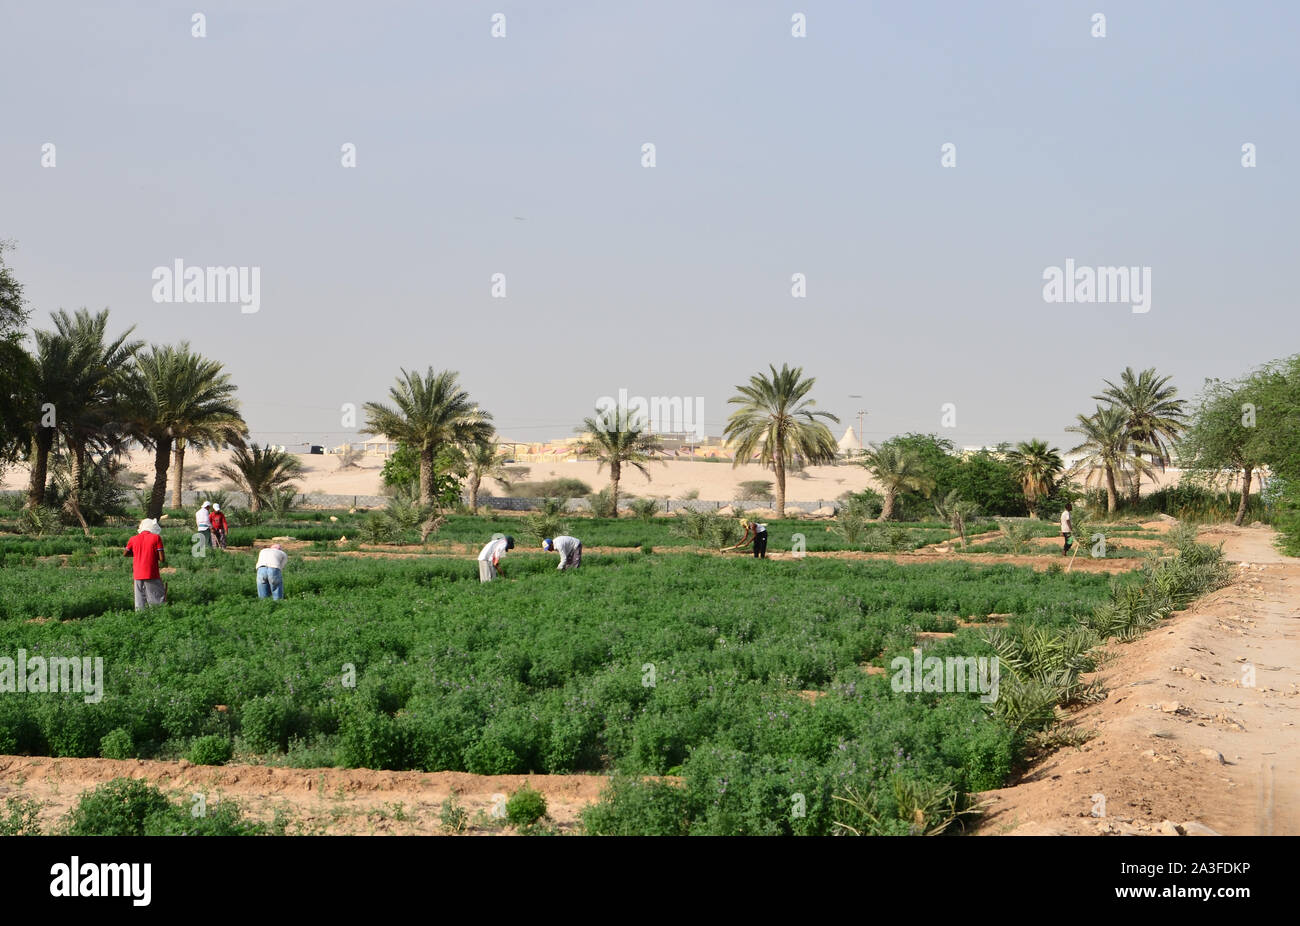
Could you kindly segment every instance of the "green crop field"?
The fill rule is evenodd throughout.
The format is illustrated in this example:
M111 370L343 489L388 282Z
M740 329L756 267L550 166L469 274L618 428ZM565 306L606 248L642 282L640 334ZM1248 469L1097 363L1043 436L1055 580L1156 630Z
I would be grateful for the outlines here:
M0 538L0 655L102 657L103 697L90 702L80 693L0 696L0 754L165 758L203 754L273 764L510 773L613 773L613 789L585 820L589 832L828 833L850 811L873 832L908 832L918 806L957 808L966 793L1001 786L1052 713L1029 723L1014 702L990 706L975 692L896 692L888 675L865 670L911 654L921 632L953 635L924 639L927 655L993 656L980 621L1009 614L1007 634L1035 627L1068 636L1113 598L1112 585L1140 585L1140 579L956 562L907 564L811 557L766 561L689 552L587 554L581 570L560 574L554 557L521 548L505 558L505 580L481 585L471 556L370 558L294 551L286 572L286 601L256 598L252 552L241 549L193 557L184 530L167 530L169 604L138 613L133 610L124 530L99 529L93 537ZM292 534L329 546L348 526L301 523L247 529L248 536ZM626 527L612 523L583 525L597 546ZM864 794L865 810L835 800Z

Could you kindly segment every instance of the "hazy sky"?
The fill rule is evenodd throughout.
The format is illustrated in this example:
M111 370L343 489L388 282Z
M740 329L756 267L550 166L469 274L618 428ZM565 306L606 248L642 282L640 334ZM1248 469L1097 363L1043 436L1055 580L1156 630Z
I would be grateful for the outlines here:
M770 363L791 362L815 377L817 402L854 426L865 408L868 440L908 430L943 432L961 446L1036 435L1072 447L1064 429L1126 365L1157 367L1191 395L1207 376L1227 377L1300 348L1295 286L1300 153L1300 4L1167 2L877 3L818 0L346 3L205 2L51 3L0 6L0 230L39 327L54 308L110 307L116 323L155 343L186 339L231 370L255 437L283 443L344 441L340 406L384 397L399 368L453 368L510 439L568 435L604 394L703 396L707 432L719 433L735 385ZM244 314L237 304L156 304L151 273L180 259L188 265L260 268L261 310ZM1151 267L1150 312L1118 304L1045 303L1043 271L1066 263ZM941 405L956 403L957 428L941 429ZM806 273L807 298L791 297L791 274ZM794 13L807 14L807 38L791 37ZM206 38L191 36L194 11L206 14ZM492 298L494 273L505 273L507 298ZM956 145L956 167L940 166L943 144ZM341 166L343 144L356 145L356 168ZM1245 143L1256 145L1257 167L1241 166ZM645 142L656 145L656 167L641 166ZM505 14L505 38L490 35L495 12ZM1091 36L1096 11L1106 14L1104 39ZM56 167L41 166L44 144L55 144Z

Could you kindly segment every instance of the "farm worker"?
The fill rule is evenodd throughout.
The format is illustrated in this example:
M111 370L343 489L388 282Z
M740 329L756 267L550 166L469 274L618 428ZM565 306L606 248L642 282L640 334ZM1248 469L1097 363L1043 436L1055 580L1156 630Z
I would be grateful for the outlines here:
M542 541L542 546L545 551L558 553L560 560L558 570L577 568L581 565L582 549L581 541L571 536L561 535L553 539L547 538Z
M1067 555L1071 545L1071 538L1073 529L1072 520L1072 503L1067 503L1061 514L1060 525L1063 541L1063 548L1062 555Z
M219 503L213 503L210 518L212 537L216 545L222 549L226 549L226 536L228 528L228 523L225 514L221 512Z
M283 582L283 569L287 561L287 555L280 544L276 543L262 549L256 562L258 598L284 599Z
M165 558L160 526L156 520L146 518L140 522L137 533L126 544L124 555L133 557L134 602L137 612L149 605L165 603L165 587L160 575L160 567Z
M204 501L196 514L196 518L197 528L205 549L211 548L211 537L210 502Z
M745 531L744 535L741 540L736 546L737 548L745 546L752 538L753 546L753 557L758 558L766 558L767 538L767 525L763 523L753 522L748 519L742 519L741 524Z
M503 535L492 539L483 547L478 557L479 573L481 582L490 582L499 575L500 561L506 552L514 548L515 544L513 537Z

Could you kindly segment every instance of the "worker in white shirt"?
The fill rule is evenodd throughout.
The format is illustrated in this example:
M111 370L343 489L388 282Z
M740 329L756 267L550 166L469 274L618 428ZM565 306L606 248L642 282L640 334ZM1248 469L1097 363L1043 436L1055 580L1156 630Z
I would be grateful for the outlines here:
M288 558L280 544L276 543L263 549L260 553L256 564L258 597L279 600L284 599L283 578L283 570Z
M203 546L204 551L211 548L212 544L211 529L210 502L204 501L196 514L196 519L197 527Z
M498 577L501 571L500 562L502 557L515 546L514 538L506 535L495 536L485 545L478 556L479 573L481 582L489 582Z
M1073 529L1072 520L1072 503L1067 503L1061 514L1060 523L1061 532L1063 539L1063 548L1062 555L1068 555L1071 546Z
M542 546L545 551L558 553L560 558L558 570L572 569L581 566L582 550L582 542L573 536L561 535L553 539L547 538L542 541Z
M740 548L746 546L752 539L753 547L753 557L758 558L766 558L767 542L768 536L766 524L744 519L740 522L745 532L741 540L735 547Z

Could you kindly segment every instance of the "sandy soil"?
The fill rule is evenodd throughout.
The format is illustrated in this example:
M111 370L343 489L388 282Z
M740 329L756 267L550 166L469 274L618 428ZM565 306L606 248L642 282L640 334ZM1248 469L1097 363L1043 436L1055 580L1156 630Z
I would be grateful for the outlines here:
M649 465L650 478L630 469L621 480L621 491L628 496L683 498L695 489L700 499L725 502L737 498L739 483L749 480L774 480L771 472L752 464L733 468L729 463L671 461ZM374 454L364 456L359 468L339 469L336 455L296 454L304 469L298 482L303 492L340 495L380 495L383 458ZM791 475L787 480L787 499L801 502L832 501L845 492L878 487L863 467L854 464L808 467L808 479ZM608 485L608 469L598 473L594 461L561 461L517 465L528 470L518 481L540 481L563 477L579 479L596 490ZM229 451L186 454L186 489L218 489L227 484L217 473L217 466L229 459ZM127 460L128 470L153 478L153 454L136 450ZM0 488L25 489L29 472L18 465L4 473ZM488 480L482 490L484 494L505 494L496 480ZM1157 475L1166 482L1177 482L1176 472ZM1149 491L1153 484L1147 481L1143 489Z
M1108 646L1108 658L1096 674L1108 690L1106 701L1081 709L1068 720L1070 728L1095 734L1082 746L1065 748L1033 764L1017 785L985 794L991 807L979 830L983 834L1145 834L1176 833L1175 824L1199 823L1225 835L1300 835L1300 655L1300 560L1279 555L1270 529L1219 527L1201 531L1206 540L1223 543L1229 559L1239 564L1234 583L1206 597L1133 643ZM1105 796L1105 817L1093 815L1100 807L1098 795Z

